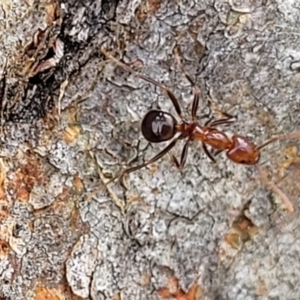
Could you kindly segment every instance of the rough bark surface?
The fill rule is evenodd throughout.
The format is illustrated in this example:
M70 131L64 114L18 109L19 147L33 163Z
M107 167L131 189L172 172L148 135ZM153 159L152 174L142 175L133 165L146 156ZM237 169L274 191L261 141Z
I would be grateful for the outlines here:
M1 103L0 214L0 299L174 299L181 300L204 299L298 299L300 272L298 267L300 252L298 205L300 198L300 138L271 144L263 150L260 163L262 175L255 168L235 164L227 159L224 153L218 154L216 164L211 163L198 142L194 142L189 150L186 166L181 172L171 164L171 156L180 157L183 141L157 163L129 174L122 184L116 181L94 195L93 191L124 168L142 163L164 148L166 144L149 144L140 133L140 121L149 109L158 107L175 114L170 100L163 91L127 72L100 53L102 47L119 59L129 64L137 71L167 85L180 100L185 117L189 118L193 95L191 86L173 58L175 46L180 50L182 64L200 88L201 98L198 115L202 125L212 117L219 118L218 111L224 111L236 116L236 123L221 129L229 133L245 135L259 145L272 136L300 130L300 5L298 0L252 1L218 0L194 1L140 0L65 1L48 0L35 1L5 0L0 3L0 97ZM293 204L293 212L287 212L286 198ZM266 177L275 185L267 184ZM280 197L277 188L285 195Z

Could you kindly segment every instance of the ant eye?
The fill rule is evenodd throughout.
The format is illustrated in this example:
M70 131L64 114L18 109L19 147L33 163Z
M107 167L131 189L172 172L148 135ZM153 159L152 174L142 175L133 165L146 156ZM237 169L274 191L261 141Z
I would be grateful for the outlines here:
M145 116L142 122L142 126L141 127L143 135L149 142L157 143L169 140L174 136L177 131L175 126L177 122L173 116L169 113L158 110L150 110Z

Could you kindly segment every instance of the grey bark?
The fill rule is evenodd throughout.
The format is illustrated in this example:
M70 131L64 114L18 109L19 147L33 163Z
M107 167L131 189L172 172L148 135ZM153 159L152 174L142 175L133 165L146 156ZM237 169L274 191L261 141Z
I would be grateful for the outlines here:
M200 88L199 122L203 124L212 116L218 118L218 110L227 112L237 117L235 124L222 128L227 133L245 135L259 145L272 136L300 130L300 115L299 84L300 76L299 5L297 1L222 1L144 1L140 0L114 1L15 1L1 3L0 18L0 45L1 149L1 169L0 184L1 212L0 237L2 246L0 264L0 296L4 299L44 299L51 297L61 299L159 299L175 277L182 291L173 293L176 299L195 299L193 287L198 286L198 297L202 299L297 299L300 292L298 221L299 183L299 140L295 139L274 143L263 150L260 163L269 178L293 202L294 212L286 212L282 198L265 184L255 168L234 164L223 153L218 155L215 165L206 157L199 143L194 142L190 148L186 165L181 172L171 165L171 155L180 156L182 142L156 164L132 173L125 177L123 184L117 181L90 197L97 188L126 167L136 165L152 157L164 148L165 144L149 144L140 133L140 122L147 110L157 107L175 113L170 101L163 91L127 72L103 56L99 50L103 47L119 59L134 66L136 70L170 87L179 99L185 115L189 119L192 97L192 88L176 64L173 52L175 47L180 48L183 66Z

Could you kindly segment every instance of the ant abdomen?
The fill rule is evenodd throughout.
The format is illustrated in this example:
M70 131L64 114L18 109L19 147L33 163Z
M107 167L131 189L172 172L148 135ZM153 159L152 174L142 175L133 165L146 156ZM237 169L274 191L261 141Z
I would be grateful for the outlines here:
M236 135L232 137L232 143L231 147L227 152L227 157L231 160L236 163L249 165L253 165L257 164L260 158L260 154L259 150L256 145L252 143L249 139L243 136L238 136Z

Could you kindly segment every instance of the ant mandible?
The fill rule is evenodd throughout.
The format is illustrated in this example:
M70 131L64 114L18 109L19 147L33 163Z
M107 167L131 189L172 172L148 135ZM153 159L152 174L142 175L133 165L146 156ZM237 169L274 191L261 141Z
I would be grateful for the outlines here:
M127 71L144 80L162 89L168 96L172 102L180 121L179 123L172 114L158 109L149 111L144 117L141 124L141 130L143 135L146 140L152 143L159 143L172 140L162 151L149 160L139 165L125 169L118 175L106 182L105 186L117 179L122 177L127 174L147 166L157 161L170 151L176 144L179 140L186 139L179 162L174 155L172 158L174 163L180 170L184 167L186 160L190 143L194 140L200 141L207 156L215 163L215 159L209 151L207 147L208 145L219 152L225 151L228 158L235 163L247 165L257 165L260 158L260 150L269 144L279 140L298 138L300 137L300 132L294 132L284 135L279 135L268 140L260 146L255 145L247 137L240 135L233 135L231 138L222 131L216 128L217 126L230 124L234 121L234 117L226 113L222 112L223 118L213 121L209 121L203 127L196 119L196 115L199 104L200 91L192 79L190 75L186 72L181 63L177 48L175 48L174 54L180 69L193 88L193 99L191 111L192 120L187 120L183 118L181 109L178 100L169 88L162 84L148 77L138 73L127 65L119 61L103 48L100 50L105 56ZM97 190L93 195L99 191Z

